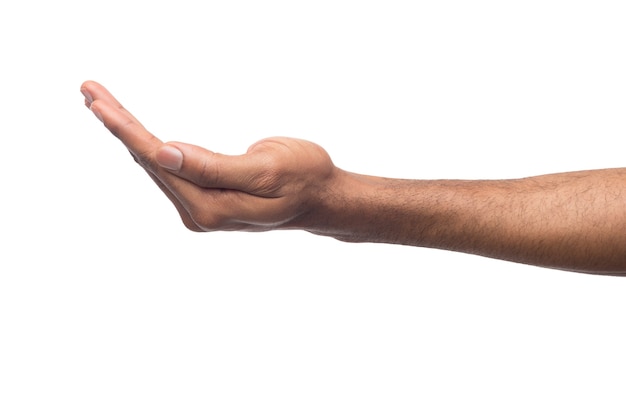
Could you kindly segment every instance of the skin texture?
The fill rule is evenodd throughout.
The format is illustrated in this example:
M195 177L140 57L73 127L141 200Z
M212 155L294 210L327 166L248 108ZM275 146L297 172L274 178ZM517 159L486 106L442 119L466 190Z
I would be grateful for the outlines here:
M432 181L391 179L350 173L336 167L324 149L309 141L280 137L268 138L255 143L242 155L224 155L190 144L175 142L164 143L146 130L104 87L92 80L81 85L86 105L123 144L176 207L185 226L192 231L299 229L349 242L375 242L410 245L457 251L546 267L598 274L626 275L626 169L611 169L554 174L513 180L467 181L444 180Z

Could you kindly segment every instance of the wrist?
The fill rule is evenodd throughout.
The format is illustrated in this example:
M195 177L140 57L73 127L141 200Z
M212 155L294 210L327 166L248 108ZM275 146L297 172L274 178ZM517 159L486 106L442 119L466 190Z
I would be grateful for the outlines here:
M332 178L315 198L308 224L303 228L312 233L333 237L339 240L351 242L380 242L397 243L396 228L391 224L400 217L392 215L395 202L391 190L393 182L403 180L394 180L378 177L357 174L337 169Z

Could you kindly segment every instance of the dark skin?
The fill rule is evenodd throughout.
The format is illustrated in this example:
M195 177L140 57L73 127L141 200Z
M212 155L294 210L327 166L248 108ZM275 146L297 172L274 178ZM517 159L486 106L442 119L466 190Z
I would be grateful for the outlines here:
M92 80L80 86L87 106L124 145L175 206L187 228L194 231L238 230L259 231L282 229L299 229L352 242L382 242L452 250L545 267L597 274L626 275L626 169L621 168L563 173L511 180L473 181L440 180L436 181L391 179L350 173L335 166L325 150L310 141L281 137L264 139L252 145L245 154L234 156L219 154L191 144L176 142L164 143L146 130L104 87Z

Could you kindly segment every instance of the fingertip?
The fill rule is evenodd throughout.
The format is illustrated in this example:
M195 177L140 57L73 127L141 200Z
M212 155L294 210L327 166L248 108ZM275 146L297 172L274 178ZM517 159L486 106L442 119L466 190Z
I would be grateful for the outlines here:
M93 96L89 90L88 85L89 82L85 82L81 85L80 92L81 92L85 99L85 105L89 108L94 99L93 100Z
M92 80L85 80L81 85L80 89L83 90L91 89L99 87L102 85L97 82Z
M158 164L162 167L172 171L178 171L181 169L183 162L183 153L179 149L172 145L166 144L159 149L156 154L156 160Z
M88 89L84 88L85 89L81 89L81 93L82 93L85 99L85 102L91 104L93 101L93 97L89 91Z

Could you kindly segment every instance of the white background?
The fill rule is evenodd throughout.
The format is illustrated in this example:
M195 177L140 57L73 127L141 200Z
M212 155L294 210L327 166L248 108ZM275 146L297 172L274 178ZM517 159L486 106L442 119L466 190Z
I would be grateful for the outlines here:
M4 1L0 7L0 175L2 180L0 290L0 415L5 416L510 416L622 416L626 414L626 280L554 271L461 254L409 247L343 243L301 232L191 234L184 228L171 204L83 104L79 88L83 80L94 79L106 86L160 139L192 142L223 153L240 153L257 140L274 134L305 138L323 145L340 168L368 174L410 178L509 178L561 171L624 166L626 127L626 10L621 1L267 1L85 2L81 1Z

